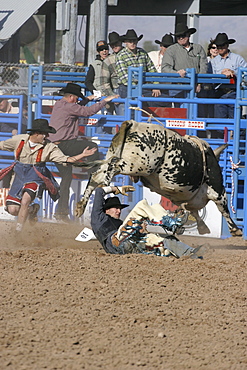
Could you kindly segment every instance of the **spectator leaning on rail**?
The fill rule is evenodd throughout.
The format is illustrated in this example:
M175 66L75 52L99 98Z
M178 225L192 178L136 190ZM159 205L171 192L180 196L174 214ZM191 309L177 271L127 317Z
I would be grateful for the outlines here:
M155 39L155 43L160 45L160 50L158 50L150 51L148 54L151 59L152 60L155 67L160 74L161 70L161 66L163 57L168 47L174 44L174 42L173 38L171 34L166 34L162 37L162 41L156 40Z
M82 106L84 104L93 99L93 95L85 99L81 91L80 85L72 83L68 83L65 88L60 91L64 94L63 98L55 103L50 120L50 125L56 129L56 133L49 134L49 140L57 145L65 155L74 156L82 152L86 148L88 148L88 152L89 160L94 160L98 158L98 149L97 144L85 138L78 140L79 130L79 116L90 116L95 114L105 106L107 102L109 102L113 99L119 97L116 95L110 96L88 107ZM60 175L62 179L60 184L61 194L56 211L55 216L58 220L69 221L69 191L72 178L72 166L64 166L60 164L56 164ZM79 98L83 99L81 103L77 103Z
M27 130L30 134L24 134L16 135L9 139L0 142L0 149L15 152L15 162L10 166L0 171L0 180L13 169L15 174L13 182L6 200L6 211L12 215L17 217L16 232L22 231L23 226L28 217L31 223L37 221L37 214L40 206L36 203L32 204L36 196L41 199L44 190L48 190L51 197L55 202L59 197L59 187L52 175L46 166L46 162L51 161L63 164L76 162L87 156L91 152L87 148L81 153L73 157L63 154L61 150L55 144L47 142L47 137L49 133L55 134L56 130L48 124L48 121L44 119L37 119L33 121L32 128Z
M109 40L109 44L113 51L113 53L107 56L102 62L102 66L100 80L100 86L103 96L107 96L119 93L118 88L119 87L118 82L118 78L116 70L116 55L123 49L122 42L120 36L117 32L111 32L108 36ZM123 115L124 113L119 109L124 105L120 105L116 103L115 106L115 110L118 115ZM110 110L112 115L113 109Z
M150 233L146 230L145 224L145 220L149 220L154 224L170 226L180 227L186 222L187 217L176 218L171 216L159 203L151 206L145 200L139 201L123 222L120 220L121 210L129 205L120 203L119 198L115 196L105 199L105 196L110 193L127 195L127 192L136 190L133 186L107 186L109 187L96 188L94 202L91 217L91 224L94 234L100 242L107 253L116 254L138 253L162 255L167 256L171 254L177 257L188 256L198 259L198 255L199 248L195 249L181 242L175 237L170 235L165 239L158 234Z
M189 39L191 34L195 34L196 30L195 28L188 28L187 24L179 23L176 26L174 35L177 39L177 43L169 47L163 57L161 69L162 73L178 73L181 77L185 77L187 68L195 68L196 73L200 73L203 74L207 73L207 59L206 54L202 46L199 44L190 43ZM198 84L195 91L199 94L201 86ZM180 91L173 90L173 95L177 95L178 93L183 96Z
M224 74L228 78L232 78L235 80L235 84L228 84L230 85L223 84L217 85L215 89L215 93L217 98L226 99L234 99L236 98L236 78L239 67L247 68L247 63L242 56L231 52L229 49L229 44L235 43L235 39L228 39L227 33L218 33L214 41L215 45L216 45L218 50L218 54L215 58L211 59L210 63L214 74ZM234 106L226 104L215 104L215 118L234 118Z
M121 40L124 42L126 47L119 52L116 57L116 69L118 77L119 89L119 94L121 98L127 98L128 73L128 67L136 67L143 66L143 72L157 72L157 71L152 61L145 50L141 48L137 47L138 42L142 39L143 35L137 36L136 32L132 29L129 29L125 35L121 36ZM153 88L151 96L156 97L161 95L161 91Z

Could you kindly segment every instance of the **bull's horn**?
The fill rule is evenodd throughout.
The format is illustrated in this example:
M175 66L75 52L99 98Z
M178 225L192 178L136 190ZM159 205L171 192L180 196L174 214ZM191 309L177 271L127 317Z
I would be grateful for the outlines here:
M228 143L226 143L224 144L219 147L215 149L214 150L215 157L216 157L218 161L220 157L220 154L228 147Z

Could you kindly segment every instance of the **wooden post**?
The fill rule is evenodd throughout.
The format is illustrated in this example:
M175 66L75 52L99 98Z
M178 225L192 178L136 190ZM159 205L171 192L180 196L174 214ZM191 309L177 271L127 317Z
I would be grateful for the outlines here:
M88 65L94 61L97 53L96 49L96 45L97 41L102 40L106 40L108 27L107 20L107 0L93 0L90 6L89 29L89 33L88 56Z
M78 0L67 0L65 11L65 20L66 28L63 32L62 41L62 56L61 60L62 64L68 64L72 65L75 64L76 48L76 35L77 29L78 7Z

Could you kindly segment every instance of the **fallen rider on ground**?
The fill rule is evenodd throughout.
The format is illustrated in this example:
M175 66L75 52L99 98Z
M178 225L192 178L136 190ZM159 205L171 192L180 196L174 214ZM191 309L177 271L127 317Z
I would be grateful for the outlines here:
M120 220L121 210L129 205L122 204L117 196L105 198L107 194L116 194L128 195L127 192L131 192L136 189L132 186L106 186L108 187L96 188L94 202L91 217L91 224L93 232L102 245L105 251L112 254L125 254L132 253L153 254L161 256L174 256L178 258L185 256L193 258L202 258L201 247L195 249L181 242L174 234L177 233L182 233L184 225L188 217L187 213L181 214L172 214L166 210L159 204L150 206L145 199L139 202L135 206L125 219L124 221ZM147 224L161 226L167 235L163 236L159 234L147 232ZM168 232L173 233L168 235Z

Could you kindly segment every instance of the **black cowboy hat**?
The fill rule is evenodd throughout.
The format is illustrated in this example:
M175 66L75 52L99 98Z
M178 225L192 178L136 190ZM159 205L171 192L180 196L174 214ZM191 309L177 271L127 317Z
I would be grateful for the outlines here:
M96 49L98 52L104 50L109 50L109 47L106 41L102 40L101 40L97 42L96 45Z
M119 34L116 32L114 31L108 34L109 43L108 43L109 45L114 44L118 42L121 42L122 41Z
M118 197L114 196L116 197L110 197L105 200L105 204L103 205L103 209L106 210L112 208L118 208L122 209L129 206L130 205L122 204L121 203Z
M48 121L45 119L35 119L32 123L32 128L26 130L26 131L35 132L50 133L54 134L56 133L56 129L49 125Z
M81 93L81 89L80 85L73 83L67 83L66 87L61 89L59 92L60 95L64 95L66 93L72 94L79 97L83 99L85 99L85 96Z
M175 33L171 35L177 36L182 35L186 33L193 34L197 31L196 30L195 28L188 28L188 26L186 24L182 23L178 23L175 28Z
M127 30L126 34L121 36L120 37L122 41L129 40L135 40L140 41L143 37L143 35L141 35L138 37L134 29L131 29Z
M155 40L155 43L161 45L165 47L167 47L175 43L174 42L172 35L171 37L171 34L165 34L162 38L162 40L161 41L157 40Z
M228 37L226 33L218 33L214 41L215 44L217 45L232 44L236 42L236 40L234 39L228 39Z

